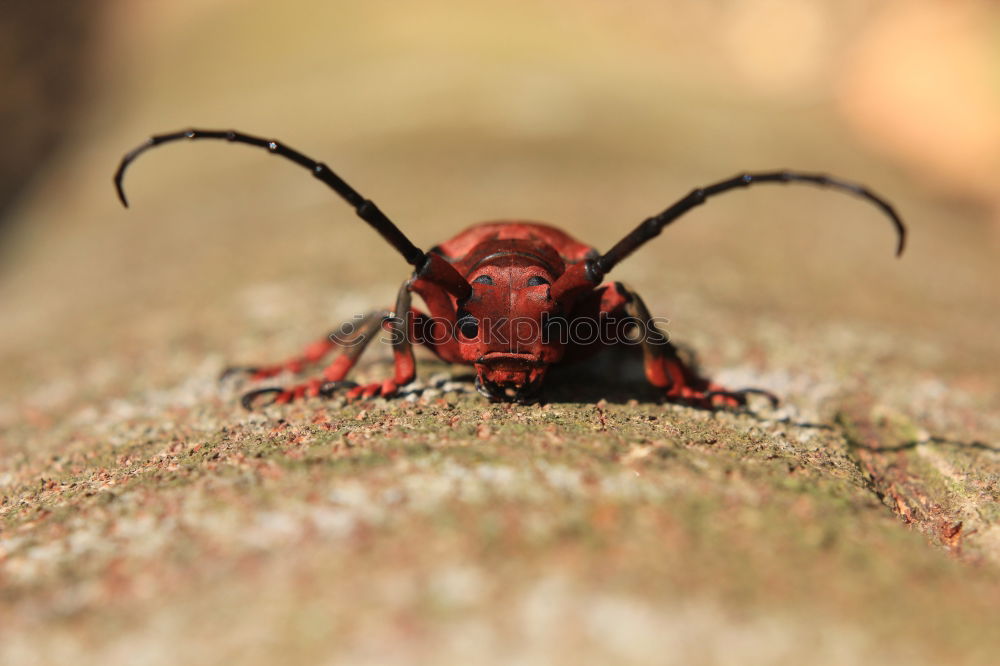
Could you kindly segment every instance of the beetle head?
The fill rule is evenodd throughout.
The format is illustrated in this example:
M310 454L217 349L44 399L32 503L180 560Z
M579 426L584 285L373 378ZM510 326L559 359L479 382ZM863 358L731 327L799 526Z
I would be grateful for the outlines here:
M520 239L507 239L485 243L470 253L470 268L465 276L473 289L470 297L459 302L456 335L463 359L475 366L477 373L476 384L479 391L493 400L511 401L528 399L539 389L549 365L560 360L565 352L565 342L556 327L564 320L550 288L564 270L564 262L550 246Z

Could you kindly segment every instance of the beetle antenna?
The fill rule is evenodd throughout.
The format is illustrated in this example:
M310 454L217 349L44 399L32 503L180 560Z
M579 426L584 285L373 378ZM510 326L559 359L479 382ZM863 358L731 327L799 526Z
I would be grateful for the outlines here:
M357 215L371 226L402 255L408 263L418 268L424 265L427 255L412 243L392 221L371 201L363 197L325 164L314 160L274 140L260 138L232 130L215 130L190 129L182 131L152 136L144 143L124 155L114 176L114 182L119 198L124 206L129 207L122 183L125 170L142 152L161 144L184 139L214 139L246 144L266 149L270 152L290 160L311 171L312 175L327 185L356 210Z
M669 224L710 197L734 189L760 183L776 182L780 183L803 182L844 191L866 199L879 208L891 219L897 234L896 256L900 256L905 248L906 229L900 217L889 203L860 184L837 180L821 174L812 174L784 171L775 172L747 173L701 188L696 189L661 213L642 222L639 226L620 241L607 253L595 260L596 267L602 275L607 273L622 260L648 241L657 236Z

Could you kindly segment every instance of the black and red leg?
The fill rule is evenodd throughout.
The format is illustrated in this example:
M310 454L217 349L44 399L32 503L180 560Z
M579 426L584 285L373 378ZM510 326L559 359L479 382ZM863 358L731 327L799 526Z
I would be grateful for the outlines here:
M262 374L258 369L253 377L268 377L318 360L334 347L342 348L341 353L324 369L322 376L288 387L266 387L249 392L243 396L242 403L245 408L252 409L257 399L265 395L272 395L271 403L282 404L306 397L328 396L341 389L347 389L345 396L348 401L379 396L391 396L415 378L415 363L412 345L415 335L415 318L423 316L410 309L410 281L401 287L397 300L395 313L387 311L375 311L368 314L348 333L329 336L330 346L318 343L311 345L304 354L284 363L264 368L271 374ZM391 333L394 358L394 373L392 378L361 386L345 381L347 376L367 347L383 327Z
M391 314L387 311L374 311L369 313L358 323L343 326L340 333L330 335L323 341L319 341L309 346L304 354L283 363L251 370L253 379L268 378L287 370L298 373L305 365L317 362L335 347L342 347L342 352L323 371L322 376L288 387L269 387L253 390L244 395L241 402L245 408L252 409L257 399L266 395L272 395L271 403L283 404L299 398L333 394L336 390L355 387L344 380L370 342L378 333L384 322Z
M632 334L637 336L637 342L642 351L645 376L652 385L662 390L668 400L704 407L738 407L746 404L748 394L763 394L773 403L778 400L771 394L758 389L729 390L701 375L692 363L684 360L679 353L677 347L670 342L668 335L659 329L640 296L620 283L616 282L604 285L595 294L596 302L582 304L597 312L598 317L618 322L624 319L632 323Z
M412 344L416 336L415 319L423 315L411 309L411 281L407 280L399 290L394 313L383 321L390 334L394 361L394 376L381 381L353 387L345 395L348 401L379 396L387 397L395 394L403 386L412 382L416 375L415 360Z
M667 335L657 327L641 297L619 283L612 285L624 301L621 308L627 317L635 320L639 341L643 354L643 361L646 378L652 385L664 390L667 399L703 406L737 407L746 404L746 394L736 391L730 391L702 376L691 366L681 359L676 348L669 340Z
M309 366L319 362L327 355L338 346L336 334L331 333L326 336L308 345L303 352L299 355L278 363L261 366L235 366L227 368L223 373L221 379L225 379L230 376L239 373L247 373L251 381L257 381L270 378L286 372L294 374L300 373Z

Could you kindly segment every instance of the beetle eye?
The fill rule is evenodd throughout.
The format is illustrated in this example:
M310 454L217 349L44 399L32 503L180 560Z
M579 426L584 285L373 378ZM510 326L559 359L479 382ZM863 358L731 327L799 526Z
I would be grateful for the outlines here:
M458 319L457 324L460 334L467 339L473 339L477 337L479 330L479 324L476 318L467 314Z
M491 286L495 283L490 275L481 275L474 280L473 279L473 283Z
M533 276L528 279L526 284L530 287L536 286L547 285L551 283L548 280L541 276Z

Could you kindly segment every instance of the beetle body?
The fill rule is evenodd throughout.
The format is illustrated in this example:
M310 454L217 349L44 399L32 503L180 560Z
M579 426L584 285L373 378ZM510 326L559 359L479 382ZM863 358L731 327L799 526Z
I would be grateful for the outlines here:
M478 224L425 252L416 247L389 218L325 165L277 142L233 131L189 130L154 136L124 156L114 177L120 199L127 205L121 182L126 168L141 152L163 143L185 139L217 139L260 147L303 166L340 196L415 268L400 288L394 309L369 312L355 325L311 344L302 354L279 364L246 369L254 380L264 380L286 371L299 372L339 349L339 353L318 377L290 387L266 387L246 393L242 404L251 409L258 397L268 395L278 404L308 396L329 395L346 387L348 399L391 396L417 376L412 345L424 345L444 361L474 366L478 390L492 400L521 401L534 397L551 366L583 358L608 345L629 344L641 346L646 379L668 399L706 407L742 405L753 390L728 391L710 382L681 360L676 349L656 326L640 297L618 282L603 283L604 276L632 252L659 234L665 226L712 196L753 184L803 182L849 192L878 206L892 221L898 234L897 255L903 250L906 229L892 207L862 186L816 174L783 171L743 174L693 191L656 216L646 219L604 254L556 228L542 223L502 221ZM346 377L379 329L390 330L394 357L393 377L361 387L347 382ZM412 294L420 296L427 312L412 307Z

